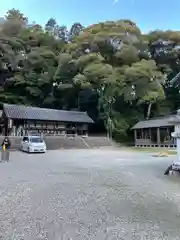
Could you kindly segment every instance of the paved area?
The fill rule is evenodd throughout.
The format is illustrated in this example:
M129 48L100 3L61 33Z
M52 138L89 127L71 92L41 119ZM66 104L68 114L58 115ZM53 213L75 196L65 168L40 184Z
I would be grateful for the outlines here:
M44 155L31 155L19 152L12 152L10 162L6 163L0 163L0 239L7 240L12 239L23 240L81 240L91 239L96 240L117 240L164 239L172 240L180 238L180 178L163 176L163 171L175 157L163 158L152 158L151 154L145 153L104 150L61 150L59 151L51 151Z

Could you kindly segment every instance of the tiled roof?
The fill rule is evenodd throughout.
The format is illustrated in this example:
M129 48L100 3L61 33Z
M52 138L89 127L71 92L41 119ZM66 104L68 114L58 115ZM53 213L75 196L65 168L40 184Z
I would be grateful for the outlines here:
M16 105L4 104L3 107L4 114L9 118L14 119L20 119L39 120L53 121L66 122L86 123L93 123L93 120L88 116L86 112L72 111L59 110L42 108L26 106L22 105Z
M140 121L134 125L132 129L139 129L148 128L159 127L172 126L174 125L171 120L172 118L176 116L177 115L171 115L169 116L168 116L160 118L152 119L148 120Z

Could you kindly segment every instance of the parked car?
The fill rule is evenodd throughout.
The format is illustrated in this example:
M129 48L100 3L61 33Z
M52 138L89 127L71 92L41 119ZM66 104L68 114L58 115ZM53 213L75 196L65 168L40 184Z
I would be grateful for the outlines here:
M22 151L28 152L31 153L38 152L45 153L46 151L46 144L44 140L39 136L24 136L21 142L21 147L20 147Z

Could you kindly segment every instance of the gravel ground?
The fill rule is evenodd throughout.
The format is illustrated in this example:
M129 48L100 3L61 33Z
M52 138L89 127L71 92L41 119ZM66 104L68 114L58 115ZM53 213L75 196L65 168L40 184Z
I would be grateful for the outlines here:
M169 240L180 239L180 178L174 176L164 177L163 172L168 165L177 156L172 156L168 158L154 158L148 153L105 150L61 150L57 151L50 151L45 154L29 154L18 152L11 152L10 161L7 163L0 163L0 239L7 240L15 239L20 240L77 240L86 240L90 239L97 240L113 240L117 239L138 240L168 239Z

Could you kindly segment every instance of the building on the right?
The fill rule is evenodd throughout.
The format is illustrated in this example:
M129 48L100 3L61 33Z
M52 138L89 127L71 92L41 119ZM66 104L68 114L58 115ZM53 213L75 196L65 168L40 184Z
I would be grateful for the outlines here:
M132 129L134 132L134 145L137 147L176 147L176 139L172 137L172 132L174 132L175 128L175 118L176 120L179 116L179 125L180 123L180 115L176 114L178 115L171 115L158 118L153 118L148 120L144 120L140 121L134 125Z

